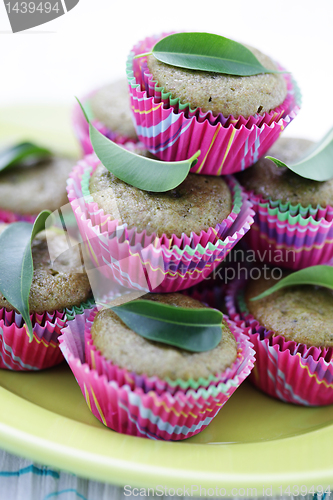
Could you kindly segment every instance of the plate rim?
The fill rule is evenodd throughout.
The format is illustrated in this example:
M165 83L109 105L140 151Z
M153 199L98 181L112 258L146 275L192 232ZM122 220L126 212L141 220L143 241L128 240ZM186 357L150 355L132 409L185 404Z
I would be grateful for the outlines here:
M60 470L64 470L85 478L104 482L119 486L132 485L142 488L153 488L162 485L168 488L188 488L199 483L202 488L225 488L228 492L233 488L256 488L258 496L263 496L262 488L272 487L273 494L280 494L279 487L285 488L289 485L303 485L308 487L321 485L325 488L331 486L333 471L333 456L330 452L329 443L333 436L333 424L295 436L272 440L252 443L206 444L156 441L109 432L69 418L46 409L21 397L1 386L0 391L0 445L9 452L21 455ZM91 450L91 437L96 440L99 448L103 442L112 443L111 453ZM205 456L204 469L198 455ZM192 461L188 461L189 451L191 446ZM133 460L133 450L137 450L137 457ZM308 464L304 469L304 461L301 457L306 458ZM53 432L56 427L61 429L60 433ZM178 446L177 453L174 453L174 446ZM183 463L183 467L179 469L179 463ZM235 470L234 463L239 464ZM326 458L332 455L331 461ZM73 430L76 437L71 436ZM50 434L49 425L53 430Z

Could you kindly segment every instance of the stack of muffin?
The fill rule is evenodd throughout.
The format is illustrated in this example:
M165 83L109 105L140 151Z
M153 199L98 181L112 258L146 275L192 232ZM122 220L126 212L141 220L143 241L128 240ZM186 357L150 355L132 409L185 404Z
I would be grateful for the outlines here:
M274 285L276 281L289 275L291 270L296 271L317 265L329 264L333 256L332 238L333 234L333 180L320 182L301 177L285 167L277 167L270 159L261 158L252 168L236 176L254 202L255 220L247 239L250 248L257 252L258 261L269 264L268 276L245 283L243 279L234 280L227 293L228 312L235 321L251 327L250 337L255 347L257 361L250 380L266 393L283 401L308 406L333 404L333 338L332 321L333 295L331 290L310 284L288 287L258 301L251 300ZM277 158L287 165L298 161L313 151L314 143L304 139L280 138L267 154ZM279 265L284 269L274 275Z
M78 273L82 262L69 252L59 257L56 268L50 258L50 242L59 254L69 246L55 233L41 233L32 243L34 274L29 303L34 330L33 342L29 343L24 322L4 297L0 295L1 367L19 370L43 369L61 362L58 338L61 327L60 347L74 374L90 409L102 423L119 432L155 439L178 440L191 437L205 428L247 376L264 392L283 401L304 405L333 404L333 374L332 291L314 286L299 286L281 290L262 300L250 300L271 287L280 274L266 274L259 269L260 280L239 276L228 286L207 287L205 281L241 239L256 253L260 262L284 268L281 277L291 271L328 262L333 256L333 181L318 182L305 179L285 168L280 168L264 157L266 153L288 164L305 155L312 144L302 139L277 139L299 110L299 90L289 73L275 72L243 77L185 69L164 64L152 56L134 57L149 52L160 37L152 37L139 42L130 53L127 63L127 78L91 93L82 103L89 109L93 125L105 136L135 154L170 162L188 159L200 150L198 161L182 184L163 194L141 190L120 180L103 165L94 153L89 136L89 127L78 105L74 112L74 128L85 156L74 168L68 160L54 158L30 168L17 167L0 174L0 220L5 223L33 220L42 209L56 210L66 203L64 180L69 175L67 191L80 233L94 265L107 279L140 295L145 299L175 307L198 309L209 306L228 310L221 325L222 339L214 349L195 353L166 344L145 339L126 326L111 308L99 310L89 302L90 288L86 274ZM251 48L260 62L273 71L281 67L259 51Z
M82 270L82 264L76 241L66 238L64 234L54 228L39 233L33 240L31 245L33 264L33 275L28 304L33 334L31 340L22 316L0 291L0 368L21 371L33 371L52 367L64 361L59 345L58 337L67 320L91 308L93 304L90 285L87 275ZM39 162L36 158L36 152L32 146L32 155L27 163L22 161L0 172L0 234L12 223L31 223L31 228L39 212L45 210L56 211L67 203L66 180L73 166L73 160L44 153ZM1 290L8 289L6 283L12 283L14 273L6 276L1 274ZM16 261L20 250L13 246L13 256ZM10 252L1 256L1 260L8 259ZM8 265L9 273L12 266ZM28 259L24 259L25 266Z
M250 195L231 174L251 166L269 149L297 113L299 102L298 90L289 73L276 72L243 77L177 68L157 61L154 56L134 58L137 54L148 53L158 38L147 38L132 49L127 64L127 80L114 83L89 95L83 103L90 111L93 125L110 139L139 154L152 154L165 162L185 160L201 150L198 161L182 184L171 191L155 193L140 190L121 181L105 168L94 154L86 157L72 170L68 185L68 195L83 239L87 244L93 262L108 278L132 289L150 291L144 298L179 307L201 308L201 302L177 293L202 281L209 275L248 231L253 222ZM152 438L176 440L192 436L206 427L213 417L251 370L253 363L253 352L251 347L252 323L243 324L239 317L224 319L220 344L211 351L195 353L144 339L127 327L113 311L95 309L87 320L78 317L65 329L60 341L63 352L93 413L106 425L119 432ZM89 128L78 106L74 114L74 125L84 153L93 152L89 137ZM272 70L281 69L271 59L255 49L251 49L263 65Z
M140 42L132 49L127 62L127 78L93 92L83 101L95 127L105 136L135 154L170 162L188 159L200 150L198 161L182 184L163 194L141 190L120 180L103 165L94 153L89 136L89 127L78 105L74 110L74 128L85 156L69 174L67 193L83 240L93 263L110 281L134 291L144 299L176 307L195 309L211 306L229 311L221 323L222 339L214 349L195 353L163 343L147 340L128 327L111 308L99 310L87 302L90 290L86 275L77 280L78 261L60 260L57 269L52 268L46 246L46 237L43 232L33 242L34 278L29 305L34 323L34 340L46 351L32 354L23 323L14 319L12 307L4 297L0 297L4 337L2 344L2 366L11 369L40 369L61 362L57 337L62 326L61 349L75 376L90 409L101 422L118 432L155 439L178 440L190 437L203 430L247 376L261 390L283 401L304 405L333 404L333 347L332 320L333 292L310 285L283 289L262 300L251 301L288 272L327 262L333 257L333 181L318 182L305 179L285 168L278 167L263 156L267 154L289 164L304 156L314 145L302 139L277 139L299 110L299 90L289 73L276 72L244 77L190 70L164 64L152 56L134 57L149 52L160 37L151 37ZM0 174L1 221L33 220L41 209L55 210L65 203L63 182L55 196L52 171L63 172L63 181L72 166L67 160L54 159L33 168L16 168ZM207 287L205 281L240 240L256 253L260 262L283 269L280 274L259 270L260 280L239 276L229 285ZM259 51L251 48L260 62L273 71L282 67ZM13 358L9 353L17 343L22 351ZM50 204L48 182L51 178L54 204ZM49 358L51 350L49 345L57 355ZM61 241L54 240L59 251ZM57 237L49 234L48 242Z

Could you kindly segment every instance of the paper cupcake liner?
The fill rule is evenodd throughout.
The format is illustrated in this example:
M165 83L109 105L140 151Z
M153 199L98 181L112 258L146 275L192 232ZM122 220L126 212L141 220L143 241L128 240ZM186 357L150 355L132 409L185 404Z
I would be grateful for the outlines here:
M278 265L295 270L326 263L333 257L333 207L329 206L325 208L319 206L315 208L309 206L303 208L300 204L293 206L288 203L284 204L278 201L265 200L251 192L249 196L254 205L255 214L255 221L246 237L247 244L259 255L262 262Z
M306 406L317 406L333 404L333 348L320 348L285 340L284 337L264 328L246 309L242 297L242 291L245 283L241 280L237 280L231 284L226 298L226 302L229 314L233 321L240 327L247 328L248 336L254 347L256 358L255 366L250 375L249 380L258 388L269 395L285 402Z
M20 221L29 222L33 223L37 217L37 213L36 215L31 215L27 214L25 215L16 213L2 209L0 209L0 223L11 223Z
M67 320L83 313L86 307L89 311L94 306L91 300L78 306L61 311L47 312L40 314L35 313L30 315L33 327L33 340L29 343L29 334L21 315L14 311L8 311L4 308L0 308L0 368L18 371L35 371L55 366L63 361L63 357L59 347L58 338L60 331L65 325Z
M210 112L204 113L199 108L191 110L189 104L181 105L178 99L173 99L161 87L157 87L145 66L146 58L133 59L135 55L148 52L159 39L166 34L141 40L132 50L127 61L127 75L131 100L131 105L136 131L140 141L154 154L160 159L168 161L178 161L188 159L200 149L201 153L197 163L190 172L212 175L224 175L243 170L256 162L273 144L282 132L298 113L301 99L299 89L289 74L285 74L287 85L287 96L284 102L270 113L254 116L247 119L243 117L236 119L232 116L224 117L220 114L216 117Z
M94 346L91 331L91 327L94 319L98 311L97 308L92 311L86 322L85 329L85 359L91 369L96 370L99 375L105 375L109 381L113 380L117 382L119 386L128 385L131 389L140 388L146 393L150 391L155 391L158 395L166 391L171 394L181 391L185 392L189 389L197 389L201 387L208 387L211 385L217 385L222 382L225 383L232 378L243 369L252 355L252 345L247 341L243 341L238 344L238 349L236 361L222 373L212 375L207 378L192 379L184 380L180 379L172 380L169 378L162 379L156 376L151 376L136 374L118 366L105 358L98 349ZM229 318L225 317L232 332L236 338L241 338L240 334L244 332L236 326Z
M66 317L68 321L73 320L76 315L81 315L88 311L90 312L95 307L95 303L93 298L89 298L89 299L78 306L73 306L64 310Z
M159 292L178 291L201 281L211 273L249 229L253 221L252 216L251 204L235 179L231 177L225 178L233 195L233 207L230 215L217 226L199 234L192 233L190 237L183 235L179 238L174 235L170 238L165 236L147 235L146 231L138 233L136 229L128 229L126 224L119 225L117 220L112 220L111 216L104 213L92 199L89 194L89 177L100 161L92 155L87 157L73 169L68 184L68 196L79 227L80 233L95 266L99 268L104 275L131 289Z
M100 375L85 362L84 345L84 337L85 323L89 314L78 316L63 329L59 340L61 349L81 389L89 408L98 419L105 425L118 432L131 435L164 440L181 440L195 435L207 426L237 388L248 375L253 365L253 350L248 348L248 359L234 376L225 383L220 383L216 386L212 385L207 388L189 389L186 393L180 390L174 394L165 391L160 394L153 390L145 393L140 386L132 390L128 384L120 386L115 380L108 381L106 375ZM241 330L236 330L237 340L241 345L246 345L246 337Z
M237 262L237 255L240 251L242 258L246 250L243 250L243 240L230 253L227 258L206 280L183 291L181 293L199 301L205 304L209 307L220 310L223 314L227 315L227 310L225 304L225 296L228 290L228 284L234 279L237 274L238 270L243 268L245 262Z
M76 103L73 109L72 118L72 122L74 133L80 144L84 156L94 152L90 139L89 132L89 126L78 103ZM93 118L90 120L97 130L117 144L134 143L138 142L127 136L123 135L111 130L101 122ZM85 108L89 107L89 101L93 95L98 90L95 90L83 98L82 102Z

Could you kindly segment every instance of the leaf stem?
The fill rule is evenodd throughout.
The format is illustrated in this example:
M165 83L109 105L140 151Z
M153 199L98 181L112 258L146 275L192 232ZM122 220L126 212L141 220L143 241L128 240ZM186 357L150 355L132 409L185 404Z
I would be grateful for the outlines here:
M152 55L153 52L152 51L150 52L144 53L135 55L133 58L134 59L136 59L147 56Z
M79 99L75 96L75 98L77 101L81 109L88 124L90 125L90 122L87 114L82 104Z

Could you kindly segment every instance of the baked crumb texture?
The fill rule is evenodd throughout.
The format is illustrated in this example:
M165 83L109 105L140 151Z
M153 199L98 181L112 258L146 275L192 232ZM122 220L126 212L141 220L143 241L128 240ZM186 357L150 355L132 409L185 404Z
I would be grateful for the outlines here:
M121 79L105 86L95 92L89 100L90 106L94 117L109 128L113 132L132 140L137 140L137 136L135 130L132 120L129 101L128 86L126 79Z
M66 237L51 230L48 230L48 237L45 231L39 233L33 241L32 246L32 251L34 271L29 300L29 309L30 313L41 313L48 311L62 310L74 306L78 306L89 298L91 293L90 284L86 273L82 272L82 268L80 255L75 246L73 250L68 248ZM0 292L0 307L4 307L9 311L15 309ZM60 256L51 264L48 248L51 247L51 254Z
M120 367L125 368L138 374L144 374L148 376L157 376L162 379L169 378L174 381L179 378L185 380L190 378L197 379L201 377L205 378L222 372L234 362L237 356L237 346L236 341L225 320L223 322L222 340L215 349L206 352L194 353L163 344L147 340L131 330L109 309L105 309L96 314L91 332L95 347L100 350L104 357ZM172 293L168 294L149 294L142 297L143 299L154 300L175 306L194 308L205 307L199 301L180 294Z
M232 206L232 199L230 190L223 178L217 177L189 174L182 184L170 191L163 193L155 193L144 191L129 185L118 179L101 164L100 164L92 175L89 186L91 195L99 207L103 209L105 214L110 214L114 220L120 216L122 223L127 223L129 228L136 228L140 232L146 230L148 235L154 233L158 236L165 235L170 238L173 234L180 238L183 232L188 236L193 232L199 235L202 230L207 231L210 227L214 228L219 223L226 219L231 212Z
M157 60L154 56L150 54L147 58L148 69L159 86L164 88L166 92L171 92L172 98L179 98L182 104L189 103L192 109L199 108L204 112L211 111L215 116L220 113L227 118L230 114L235 118L242 116L246 118L257 114L261 115L272 110L283 103L287 95L287 87L285 79L281 73L273 74L262 74L244 77L201 71L190 70L168 65ZM270 58L258 50L251 47L248 47L265 67L276 71L277 67Z
M258 322L267 329L273 331L278 335L282 335L285 339L310 346L321 347L333 347L333 291L325 288L313 286L296 286L285 288L263 299L256 301L250 301L250 298L257 296L265 290L276 284L276 280L262 277L258 280L249 282L246 288L245 297L246 305L249 311Z
M280 201L294 205L300 204L305 208L311 205L314 209L319 205L324 208L328 205L333 206L333 180L322 182L318 182L301 177L285 167L278 167L270 160L262 157L254 166L235 175L247 191L251 191L265 199L270 199L273 201ZM282 161L287 164L300 160L314 144L313 142L305 139L293 138L280 138L267 153L267 156L272 156Z
M35 215L44 210L54 211L67 204L68 200L66 190L66 182L74 164L72 160L66 158L54 157L53 158L40 162L34 166L26 167L14 167L0 173L0 208L5 210L24 215Z

